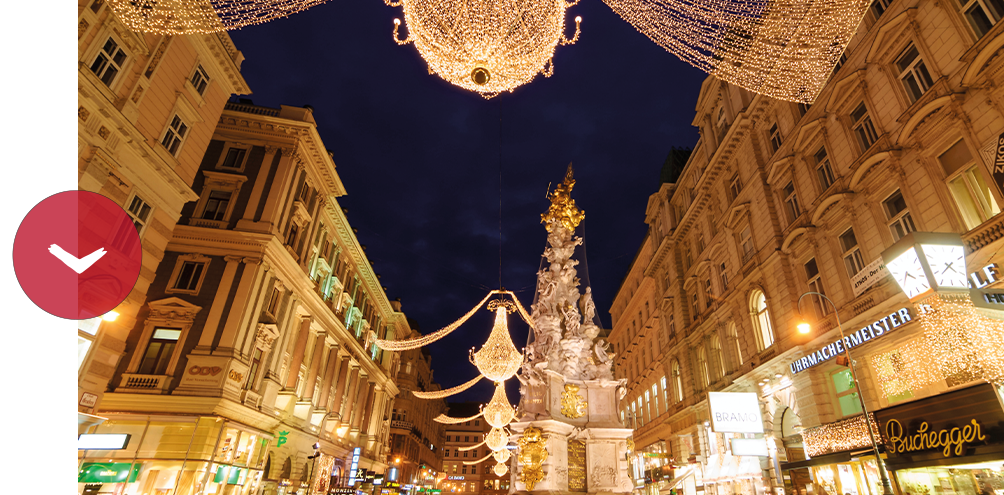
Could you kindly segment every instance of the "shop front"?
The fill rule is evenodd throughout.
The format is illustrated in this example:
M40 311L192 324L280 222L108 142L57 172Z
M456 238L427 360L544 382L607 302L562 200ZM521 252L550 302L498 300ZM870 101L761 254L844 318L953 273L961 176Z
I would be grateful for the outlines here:
M999 394L991 384L983 383L881 410L876 413L888 455L887 466L900 494L920 495L1004 494L1004 413Z
M804 452L808 457L794 458L789 451L789 462L779 464L785 480L785 488L790 494L807 495L879 495L883 493L880 473L863 415L806 429L802 433ZM872 415L872 426L877 433L878 427Z
M98 435L116 434L125 435L122 447L111 450L79 449L78 495L255 495L261 481L263 463L273 436L242 424L215 417L158 417L117 415L95 427L89 432Z

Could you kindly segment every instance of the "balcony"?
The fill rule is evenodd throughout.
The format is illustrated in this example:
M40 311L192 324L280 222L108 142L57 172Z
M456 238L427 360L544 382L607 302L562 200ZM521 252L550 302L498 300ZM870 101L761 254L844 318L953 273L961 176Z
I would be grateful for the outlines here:
M399 420L391 420L391 428L397 428L411 431L413 428L413 423L409 421Z
M227 227L227 222L223 221L212 220L199 218L189 218L189 225L197 227L204 227L217 229L221 229Z
M165 375L147 375L124 373L119 388L118 386L115 392L126 393L166 394L171 381L172 377Z
M257 106L250 104L227 102L225 106L226 110L248 113L257 115L272 116L279 116L279 110L270 108Z
M962 236L966 247L970 254L1004 237L1004 215L997 215Z

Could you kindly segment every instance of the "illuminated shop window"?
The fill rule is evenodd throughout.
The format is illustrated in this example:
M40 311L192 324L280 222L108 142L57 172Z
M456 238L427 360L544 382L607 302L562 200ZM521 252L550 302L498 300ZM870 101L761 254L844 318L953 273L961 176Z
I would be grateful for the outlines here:
M850 370L843 370L831 374L831 378L839 405L842 416L848 416L862 413L860 401L858 397L858 392Z

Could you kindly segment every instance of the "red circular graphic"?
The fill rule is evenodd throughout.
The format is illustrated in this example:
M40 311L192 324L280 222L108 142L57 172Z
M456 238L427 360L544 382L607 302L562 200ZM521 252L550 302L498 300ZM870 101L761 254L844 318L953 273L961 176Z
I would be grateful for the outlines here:
M56 316L69 319L87 319L105 314L119 305L131 292L137 280L142 262L142 247L134 221L118 204L99 194L83 191L66 191L49 197L37 204L22 221L16 235L13 248L14 269L20 286L31 300L42 309Z

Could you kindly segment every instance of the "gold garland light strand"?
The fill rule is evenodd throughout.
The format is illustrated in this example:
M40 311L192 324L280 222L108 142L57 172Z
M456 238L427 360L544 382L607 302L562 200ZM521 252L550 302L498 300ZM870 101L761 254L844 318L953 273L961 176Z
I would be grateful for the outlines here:
M475 415L470 417L460 418L456 418L441 414L432 420L440 423L447 424L458 424L470 421L482 416L483 411Z
M485 443L484 439L483 441L477 444L471 446L465 447L460 447L456 449L459 451L468 451L473 450L485 444Z
M412 391L412 394L418 398L423 399L435 399L444 398L464 391L470 388L484 377L483 375L478 375L477 377L465 383L445 390L425 392Z
M300 12L309 8L323 3L328 0L107 0L111 8L122 22L133 31L167 35L204 34L240 28L259 24Z
M657 44L689 64L732 84L781 100L812 103L825 84L848 43L855 33L871 1L867 0L826 0L813 2L801 0L604 0L617 14Z
M467 321L493 295L501 291L492 291L472 309L460 318L449 325L437 331L424 336L413 339L399 341L378 339L374 342L379 348L389 351L399 351L415 349L436 341L446 336Z
M404 20L408 33L406 39L401 39L399 33L400 19L394 19L393 35L398 44L414 43L420 54L427 63L430 74L436 74L450 83L489 98L503 92L509 92L533 79L540 73L548 77L554 72L552 58L557 45L574 43L579 37L581 18L575 17L575 33L570 39L565 36L565 10L576 2L568 3L563 0L499 0L491 3L478 0L384 0L389 6L403 6Z

